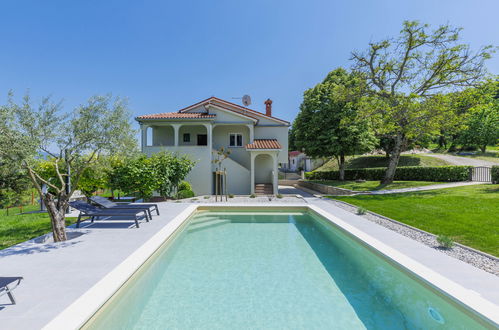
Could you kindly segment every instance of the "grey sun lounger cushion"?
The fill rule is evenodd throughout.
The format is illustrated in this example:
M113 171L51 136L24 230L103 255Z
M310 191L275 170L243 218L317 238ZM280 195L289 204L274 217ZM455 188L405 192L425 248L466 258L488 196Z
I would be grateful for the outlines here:
M23 278L24 277L0 277L0 296L7 294L12 304L16 304L16 302L12 293L12 289L13 291L20 283Z
M93 202L104 208L109 209L145 209L148 211L150 219L152 219L151 209L157 213L158 216L159 214L159 210L157 204L120 204L113 202L106 198L99 196L93 196L89 199Z
M77 222L76 227L79 228L80 222L82 217L90 217L92 222L97 218L104 216L111 216L116 217L123 216L127 217L131 216L134 217L135 223L137 228L139 228L139 223L138 221L142 213L146 220L149 221L147 210L141 209L110 209L100 208L81 201L74 201L69 203L71 207L72 207L80 211Z

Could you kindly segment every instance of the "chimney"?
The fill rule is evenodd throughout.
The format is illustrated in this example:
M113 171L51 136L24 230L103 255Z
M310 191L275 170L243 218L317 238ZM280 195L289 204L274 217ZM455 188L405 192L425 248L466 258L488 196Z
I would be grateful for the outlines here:
M266 115L270 117L271 115L272 117L272 100L268 98L264 103L266 107Z

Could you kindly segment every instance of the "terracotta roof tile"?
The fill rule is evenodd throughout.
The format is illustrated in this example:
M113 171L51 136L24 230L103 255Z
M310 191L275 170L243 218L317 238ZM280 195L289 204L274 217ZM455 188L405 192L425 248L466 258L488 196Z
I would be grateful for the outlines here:
M212 118L216 115L209 115L202 113L188 113L187 111L205 103L211 103L215 105L220 106L227 110L232 111L251 118L256 120L260 117L266 118L270 118L278 121L286 125L289 125L289 122L272 116L268 116L262 113L239 105L225 100L214 97L211 97L179 110L178 112L162 113L156 114L144 115L136 117L137 120L158 119L187 119Z
M184 112L195 107L204 103L211 102L213 101L221 104L225 104L243 111L245 111L241 114L248 115L259 116L263 117L270 118L277 120L289 125L289 122L286 121L272 116L268 116L265 114L249 108L241 106L237 104L212 96L212 97L206 99L187 107L180 109L179 112ZM234 111L234 109L227 109L238 113L241 113L237 111Z
M255 139L253 143L249 144L246 145L246 149L282 149L282 147L276 139Z
M196 119L215 118L216 116L215 114L197 113L186 113L172 112L168 112L166 113L161 113L157 114L145 115L137 117L137 119Z

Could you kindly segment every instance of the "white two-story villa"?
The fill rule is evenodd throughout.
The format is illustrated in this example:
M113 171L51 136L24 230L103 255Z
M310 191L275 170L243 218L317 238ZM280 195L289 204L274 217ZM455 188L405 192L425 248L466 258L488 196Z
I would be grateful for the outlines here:
M265 114L247 108L215 97L212 97L177 111L140 116L135 119L140 123L142 136L141 143L143 152L148 155L163 150L185 155L197 163L187 178L197 195L214 194L215 170L217 165L212 162L219 147L229 148L231 152L228 158L223 161L222 166L227 171L227 189L229 194L271 193L277 194L278 182L278 169L279 163L287 163L288 151L288 132L289 122L276 118L272 116L272 100L265 101L266 110Z

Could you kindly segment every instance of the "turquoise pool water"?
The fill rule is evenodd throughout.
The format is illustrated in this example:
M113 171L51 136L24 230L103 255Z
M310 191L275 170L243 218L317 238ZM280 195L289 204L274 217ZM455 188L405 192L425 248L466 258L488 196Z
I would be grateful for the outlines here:
M484 326L465 311L421 284L318 216L308 213L200 212L191 219L181 233L119 291L85 327L95 329L331 329L479 329Z

